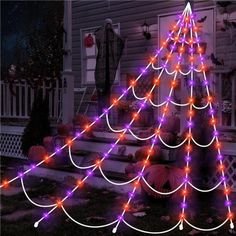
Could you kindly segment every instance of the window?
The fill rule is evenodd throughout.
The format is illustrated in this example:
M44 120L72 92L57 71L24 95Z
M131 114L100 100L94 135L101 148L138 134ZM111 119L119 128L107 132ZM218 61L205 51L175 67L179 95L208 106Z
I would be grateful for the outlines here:
M96 47L94 31L100 27L101 26L96 26L98 27L87 28L81 29L81 52L82 72L82 83L85 84L95 84L95 76L94 74L96 65L97 47ZM90 47L85 47L84 44L84 39L89 35L93 38L94 44ZM119 64L116 74L115 83L118 83L120 78L120 66ZM113 28L116 33L120 33L120 25L118 24L113 24Z
M217 90L216 90L218 97L218 114L219 122L222 128L225 129L236 129L236 73L233 73L229 71L223 71L219 73L216 73Z

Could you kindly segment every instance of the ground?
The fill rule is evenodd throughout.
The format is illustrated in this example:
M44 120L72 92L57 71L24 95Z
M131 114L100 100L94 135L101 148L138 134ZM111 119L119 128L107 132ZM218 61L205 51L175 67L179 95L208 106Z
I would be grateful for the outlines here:
M27 200L21 188L20 181L16 181L6 190L1 191L1 235L6 236L13 236L17 235L28 236L40 235L41 236L47 235L54 236L65 236L78 235L82 236L89 235L111 235L112 227L101 229L90 229L81 227L72 222L60 209L56 210L48 219L40 224L38 228L34 228L34 222L40 218L45 210L34 206ZM127 201L127 194L118 194L105 189L98 189L85 185L83 189L76 192L70 200L66 202L65 207L74 218L86 224L102 224L113 221L120 213L122 205ZM164 230L170 228L177 222L180 207L178 202L172 203L164 200L154 201L141 196L137 196L125 218L129 223L139 228L152 231L159 230ZM25 178L25 185L29 195L34 201L47 203L55 202L59 196L65 195L65 191L72 186L73 181L68 177L63 183L41 178L29 176ZM224 208L221 200L214 208L209 206L209 196L202 194L206 197L201 198L201 207L204 211L190 210L189 216L192 221L203 227L212 227L223 221L223 217L219 217L217 209ZM201 234L191 229L185 225L182 232L177 229L168 235L194 235L198 233L197 235L228 235L229 224L227 224L222 229L206 234ZM4 161L1 165L1 174L7 173L16 173L19 169L19 163ZM134 231L121 224L118 231L117 235L141 235ZM221 191L215 191L214 199L221 199ZM230 197L233 201L235 213L236 195L234 194Z

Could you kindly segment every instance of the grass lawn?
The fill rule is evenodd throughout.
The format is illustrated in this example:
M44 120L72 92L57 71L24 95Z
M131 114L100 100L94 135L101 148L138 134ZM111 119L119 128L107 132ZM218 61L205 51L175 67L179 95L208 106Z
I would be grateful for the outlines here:
M56 209L48 219L41 222L38 228L34 228L34 222L41 218L42 214L51 208L44 209L33 206L26 198L22 191L11 196L5 196L2 191L1 198L1 235L6 236L14 236L18 235L23 236L42 236L46 235L55 236L72 236L77 235L81 236L92 235L111 235L112 226L104 229L90 229L81 227L74 223L65 215L61 209ZM82 189L77 191L73 196L74 201L72 205L65 204L65 208L74 218L82 223L96 225L112 222L122 212L122 207L127 200L127 194L119 194L103 189L98 189L85 185ZM125 218L129 223L141 229L153 231L165 230L175 225L178 220L181 199L178 199L174 202L168 202L164 200L154 201L140 196L134 198L130 207L130 211L126 213ZM224 221L224 217L226 213L224 205L224 200L220 191L215 191L214 195L203 194L204 198L194 197L193 192L189 195L189 206L187 209L187 215L189 220L198 226L208 228L213 227ZM49 199L55 202L59 196L64 197L66 191L73 186L72 181L66 181L62 183L57 182L46 179L42 179L34 177L26 177L25 182L25 186L28 190L29 196L35 200ZM119 226L117 235L142 235L128 228L123 223ZM229 235L229 225L227 222L224 227L216 231L209 233L200 233L196 235ZM180 231L177 229L166 235L187 235L193 230L184 223L184 230ZM132 215L136 212L145 212L146 216L138 217ZM27 212L29 213L14 220L14 214L16 217L18 213ZM16 188L20 187L20 181L17 181L11 185ZM231 196L234 202L234 211L236 198L235 194ZM211 208L210 200L216 204Z

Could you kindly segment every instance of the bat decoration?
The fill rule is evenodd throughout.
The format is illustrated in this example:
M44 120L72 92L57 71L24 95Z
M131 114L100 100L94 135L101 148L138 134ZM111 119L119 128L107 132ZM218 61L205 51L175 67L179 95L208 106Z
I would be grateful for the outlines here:
M221 63L215 56L213 53L211 53L210 58L213 64L218 65L223 65L224 64L222 60Z
M204 16L204 17L196 21L199 23L201 23L205 22L206 18L207 20L207 16Z

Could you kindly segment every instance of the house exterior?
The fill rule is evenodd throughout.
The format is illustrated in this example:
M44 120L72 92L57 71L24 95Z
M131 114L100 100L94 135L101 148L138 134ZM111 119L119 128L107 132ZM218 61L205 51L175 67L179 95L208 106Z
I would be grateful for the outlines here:
M113 23L113 28L125 40L125 45L118 69L115 82L112 87L112 95L117 98L122 90L129 85L129 75L136 77L140 74L140 69L146 66L154 52L158 49L168 30L169 26L166 22L172 22L176 15L182 12L185 5L185 1L94 1L65 1L64 16L65 39L64 46L66 53L64 57L64 66L62 76L62 86L59 86L51 100L59 104L59 109L51 112L56 121L70 124L76 113L84 113L91 118L97 114L97 103L92 98L96 93L94 77L94 72L96 61L96 46L89 48L85 46L84 40L89 34L93 35L95 30L104 25L105 19L110 18ZM236 187L235 174L236 152L235 153L236 134L236 44L236 28L223 24L223 20L227 20L227 22L236 21L236 2L232 2L228 10L229 14L222 14L222 9L213 1L196 0L191 2L201 18L197 18L203 26L209 26L204 32L208 51L206 56L211 69L209 75L212 92L217 95L218 104L219 128L223 134L222 139L224 146L224 151L227 157L227 167L230 172L230 177ZM10 156L20 157L19 153L21 136L24 125L14 122L9 129L9 124L14 118L18 118L20 112L11 113L9 107L7 115L2 111L1 115L8 119L1 132L2 142L2 149ZM164 76L163 85L154 94L154 101L158 103L165 99L168 86L168 78ZM115 110L111 117L111 123L116 126L122 126L124 113ZM187 92L183 77L180 81L181 85L176 94L181 103L187 98ZM172 111L180 117L182 131L186 121L186 109L182 109ZM145 21L149 26L150 39L145 38L142 29ZM155 108L152 113L148 112L144 115L153 117L152 123L159 113ZM216 58L224 65L214 66L210 60ZM3 104L9 104L10 98L9 92L6 97L2 97ZM14 99L12 101L12 107L16 103ZM146 83L140 87L147 88ZM2 85L1 89L6 88Z

